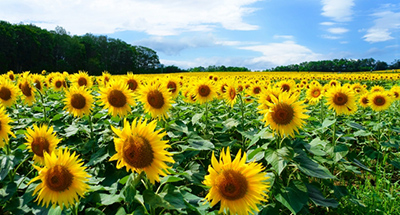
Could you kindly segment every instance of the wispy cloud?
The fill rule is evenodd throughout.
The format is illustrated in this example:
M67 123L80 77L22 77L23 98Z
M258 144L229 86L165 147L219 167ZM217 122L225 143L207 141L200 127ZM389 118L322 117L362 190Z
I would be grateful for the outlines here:
M355 5L353 0L322 0L323 7L322 10L322 15L328 17L337 22L346 22L351 21L353 13L352 7Z
M393 38L395 37L391 36L392 32L400 29L400 12L385 11L383 12L375 13L371 16L377 17L374 21L374 25L370 28L368 29L366 34L363 37L364 40L371 43L387 41L388 40L395 39Z
M331 22L321 22L320 25L327 26L332 26L336 24L337 23Z
M315 53L307 47L297 44L294 42L289 40L281 43L268 43L270 44L251 46L243 47L240 49L250 50L260 52L263 56L253 58L251 61L254 64L258 64L263 63L266 65L276 66L281 65L285 65L315 60L322 59L323 56L321 54Z
M333 34L343 34L349 31L349 30L345 28L338 27L336 28L329 28L328 31L329 32Z
M0 15L0 20L6 20L13 23L25 22L32 23L44 28L53 29L58 25L63 27L73 34L83 34L89 32L97 34L106 34L121 31L131 30L145 32L151 35L165 36L166 35L176 35L182 32L195 31L211 31L218 27L231 30L253 30L258 29L258 26L245 22L244 17L249 15L258 9L249 6L260 0L223 0L219 1L211 0L197 0L189 1L171 0L167 1L163 0L144 1L138 0L105 0L87 1L75 0L65 1L43 0L1 0L0 5L3 9ZM11 10L3 10L5 8L11 8Z
M276 39L293 40L294 40L294 36L290 35L274 35L273 38Z

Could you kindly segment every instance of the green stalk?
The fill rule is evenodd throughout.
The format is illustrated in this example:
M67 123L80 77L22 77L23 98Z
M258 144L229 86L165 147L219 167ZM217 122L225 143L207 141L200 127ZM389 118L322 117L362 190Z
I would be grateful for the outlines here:
M93 139L94 135L93 128L92 116L90 113L88 116L89 120L88 118L90 130L90 139Z
M43 111L44 117L44 121L47 122L47 114L45 109L44 100L43 94L39 91L41 90L37 90L37 91L39 94L41 98L41 103Z
M208 102L206 102L205 107L205 115L206 113L205 120L205 127L206 133L208 130L208 119L209 121L208 116L208 110L209 112L208 107Z

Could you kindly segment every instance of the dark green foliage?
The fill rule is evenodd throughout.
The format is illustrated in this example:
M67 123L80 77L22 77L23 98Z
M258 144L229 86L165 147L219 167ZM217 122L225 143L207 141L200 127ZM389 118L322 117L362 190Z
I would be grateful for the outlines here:
M31 71L31 73L38 73L43 70L75 73L79 70L87 71L91 75L101 75L103 71L108 71L113 74L125 74L129 71L136 73L153 73L162 72L156 67L160 64L159 59L155 51L149 48L140 46L133 46L123 41L105 36L97 36L90 34L86 34L82 36L72 36L65 31L62 27L57 26L55 31L48 31L33 25L27 25L21 24L13 25L4 21L0 21L0 62L0 74L12 70L17 73L25 71Z

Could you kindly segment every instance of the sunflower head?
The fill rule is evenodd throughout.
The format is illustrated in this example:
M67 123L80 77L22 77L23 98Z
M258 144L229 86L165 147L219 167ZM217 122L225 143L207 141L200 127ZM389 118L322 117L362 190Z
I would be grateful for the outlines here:
M318 85L310 85L308 90L306 92L306 97L309 102L309 104L314 105L317 103L322 99L323 95L323 90L322 86Z
M149 85L142 88L141 89L138 95L138 100L142 102L144 106L145 112L150 113L153 118L166 118L168 117L168 113L167 113L171 106L172 101L171 96L171 95L163 85L159 84L152 84L154 85Z
M168 78L170 79L166 80L165 85L166 88L170 94L171 94L172 98L176 98L179 94L180 90L180 85L178 80L174 78Z
M330 107L328 108L335 110L335 112L339 115L343 114L347 114L347 115L355 113L357 110L356 99L354 94L351 89L350 89L346 87L339 86L335 87L331 87L326 94L327 102L326 104Z
M33 131L31 128L27 128L27 132L25 138L26 142L25 144L29 150L29 151L33 152L34 156L33 158L35 162L36 163L40 165L44 165L44 153L46 152L51 154L55 149L58 144L61 140L62 139L58 139L56 135L53 131L53 127L49 127L46 125L41 125L39 128L35 123L33 126Z
M0 148L3 147L4 147L4 145L8 143L9 139L9 135L13 136L15 139L15 136L13 132L11 130L11 125L10 127L9 123L13 122L9 117L7 113L6 112L4 107L0 105Z
M106 86L100 88L100 95L99 97L101 101L101 105L104 105L104 108L108 109L108 112L114 116L118 115L122 117L128 114L131 109L131 106L136 105L133 97L134 95L132 91L128 89L128 87L124 81L116 79L112 79Z
M42 182L35 188L33 195L38 194L36 200L40 204L41 202L43 207L45 204L47 208L50 203L55 207L57 205L61 207L69 207L75 204L78 199L78 196L83 197L88 190L90 186L86 183L90 175L86 172L82 162L74 152L72 155L68 149L54 151L50 154L44 151L44 167L33 166L38 170L38 176L32 179L29 184L39 180Z
M35 94L36 88L34 88L28 79L29 78L22 78L22 79L19 84L24 100L24 102L28 104L28 105L32 105L35 101Z
M79 87L75 86L72 86L66 93L64 101L65 106L64 109L65 109L70 113L74 115L74 117L81 117L84 115L89 115L91 111L93 102L94 102L93 96L91 94L89 89L83 86Z
M236 85L234 84L230 84L232 85L227 85L225 89L226 89L226 91L223 95L226 102L232 107L233 107L236 102L237 98L238 91L236 89Z
M110 158L110 161L117 160L117 168L126 167L128 171L137 172L139 173L145 171L150 181L154 184L155 181L160 181L159 177L160 175L165 176L166 174L164 170L168 168L167 162L172 163L174 162L170 153L166 151L166 148L171 147L166 143L169 141L163 141L162 139L166 134L164 131L162 134L160 130L155 130L156 126L156 121L153 121L147 124L147 120L144 121L136 119L131 124L124 118L124 126L122 130L119 130L113 127L111 128L118 137L114 139L115 148L117 153Z
M269 189L268 177L262 172L264 169L261 165L254 162L246 163L246 153L241 154L240 149L233 161L232 161L229 148L225 150L223 149L218 162L213 152L211 159L211 164L208 168L209 174L205 176L204 184L210 188L209 192L206 196L205 199L210 202L212 207L219 202L221 202L220 213L243 214L247 214L253 211L258 211L257 205L264 201L267 201Z
M387 110L390 106L392 102L392 99L383 91L384 92L378 91L376 91L368 96L369 105L373 111L380 111Z
M262 121L265 121L267 127L269 125L271 129L277 132L281 136L287 135L294 136L294 131L298 132L298 129L303 127L305 124L305 120L310 116L306 115L307 111L304 106L302 101L297 101L297 96L292 96L288 93L281 93L278 98L272 96L272 101L274 102L268 104L269 106L268 112L266 112Z
M93 82L91 78L87 73L88 72L80 71L79 70L78 74L75 74L71 76L71 82L75 85L79 87L85 87L90 88L93 84Z
M0 100L3 106L8 107L12 106L16 100L18 96L20 91L18 89L12 82L7 79L0 79Z
M210 82L205 80L201 80L194 85L193 89L193 93L196 97L196 100L201 104L211 101L217 96L216 91L214 85ZM215 75L214 78L216 77Z

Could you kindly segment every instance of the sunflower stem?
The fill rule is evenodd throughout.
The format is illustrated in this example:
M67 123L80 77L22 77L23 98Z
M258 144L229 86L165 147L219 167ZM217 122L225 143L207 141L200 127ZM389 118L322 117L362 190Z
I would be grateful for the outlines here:
M206 134L208 131L208 119L209 121L208 116L208 110L209 112L208 107L208 102L206 102L205 105L205 115L206 113L205 120L205 126Z
M44 97L42 93L41 94L40 90L37 90L37 91L39 94L41 98L41 103L43 111L44 119L45 122L47 122L47 114L45 108L44 101Z
M89 120L88 118L90 130L90 139L93 139L94 135L93 129L92 114L89 114L88 116Z

